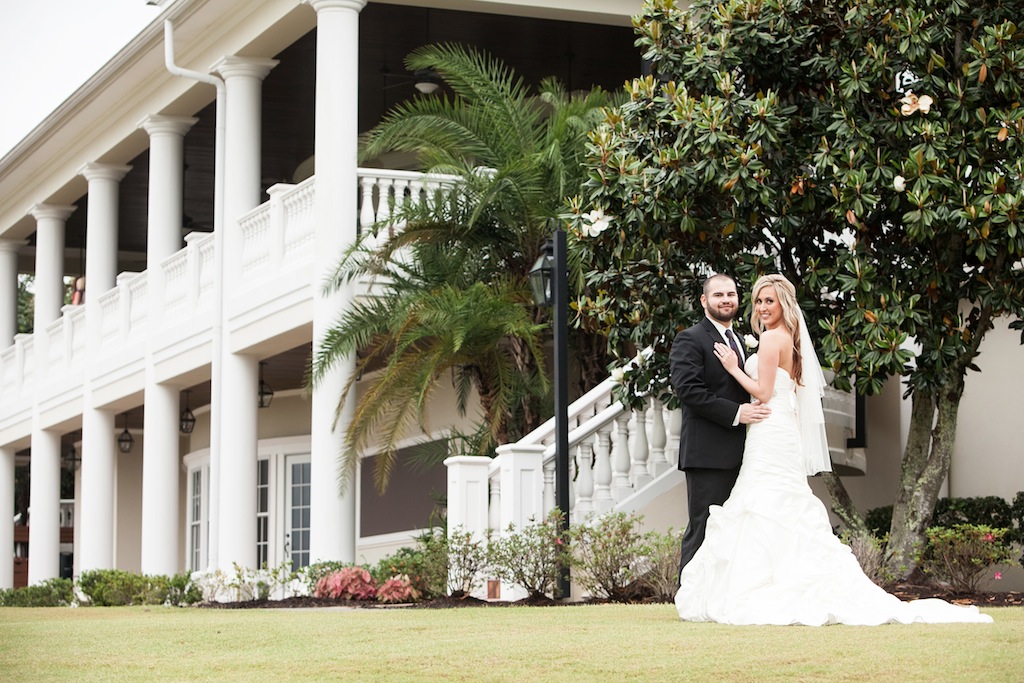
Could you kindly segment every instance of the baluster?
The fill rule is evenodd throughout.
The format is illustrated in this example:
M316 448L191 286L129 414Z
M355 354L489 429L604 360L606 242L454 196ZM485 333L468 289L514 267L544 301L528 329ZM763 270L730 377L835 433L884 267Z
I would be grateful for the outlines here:
M370 176L363 176L360 180L360 184L362 199L359 214L359 228L360 235L366 235L371 229L375 222L375 216L373 204L373 191L376 180Z
M578 497L575 508L574 517L578 523L594 513L593 497L594 493L593 451L591 442L586 441L580 443L576 450L576 460L577 478L576 493Z
M596 435L597 441L595 453L594 476L595 483L594 508L599 515L612 509L614 503L611 492L612 472L610 457L610 435L607 427L600 427Z
M403 230L407 222L407 211L412 202L408 180L396 180L394 183L394 206L393 217L394 219L389 227L389 238L393 238L395 233Z
M628 429L629 413L622 413L615 418L616 425L611 458L613 471L612 488L612 494L615 501L619 503L634 492L629 480L630 460L628 446Z
M659 400L652 398L650 405L652 413L651 432L651 450L650 469L652 474L655 478L668 470L670 466L666 458L665 450L667 439L664 417L664 406Z
M576 460L572 453L572 449L570 446L570 453L568 458L569 462L569 499L570 513L575 514L577 502L576 494L577 488L577 471Z
M555 476L556 464L555 459L553 458L544 462L543 467L543 507L545 519L556 506Z
M501 531L500 526L501 503L500 480L500 472L495 472L489 479L490 495L488 509L488 528L494 531Z
M634 412L635 424L635 430L632 453L632 463L631 474L635 489L639 490L647 485L652 479L648 466L648 461L650 453L647 432L647 417L646 410L639 410Z
M392 193L394 179L380 179L378 186L378 195L377 224L390 226L392 213L393 202Z
M669 412L668 431L668 439L666 447L669 461L673 466L678 466L679 449L682 420L682 410L678 408Z

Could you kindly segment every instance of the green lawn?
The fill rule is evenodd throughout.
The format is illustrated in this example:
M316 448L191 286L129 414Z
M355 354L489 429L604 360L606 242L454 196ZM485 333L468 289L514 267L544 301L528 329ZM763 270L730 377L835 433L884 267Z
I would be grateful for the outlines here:
M672 605L603 605L595 606L428 609L295 609L235 610L183 608L0 608L0 681L183 680L508 681L847 681L1024 681L1024 607L985 609L996 621L991 625L892 625L877 627L738 627L678 622Z

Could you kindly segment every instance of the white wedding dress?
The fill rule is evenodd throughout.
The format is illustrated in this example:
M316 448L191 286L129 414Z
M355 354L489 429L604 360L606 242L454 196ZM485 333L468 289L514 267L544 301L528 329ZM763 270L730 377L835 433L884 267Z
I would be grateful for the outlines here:
M904 602L874 584L863 572L850 549L835 536L825 507L809 488L800 447L794 381L779 368L768 420L749 426L743 460L736 486L723 506L712 506L703 544L683 571L675 602L681 619L688 621L709 621L732 624L822 625L829 624L876 625L886 623L992 622L975 607L958 606L935 598ZM756 376L756 355L747 361L747 373Z

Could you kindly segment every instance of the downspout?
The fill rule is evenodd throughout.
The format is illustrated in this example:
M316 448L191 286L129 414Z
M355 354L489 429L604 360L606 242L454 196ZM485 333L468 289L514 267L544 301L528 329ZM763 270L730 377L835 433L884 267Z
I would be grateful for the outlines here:
M216 88L215 184L214 193L214 256L215 274L213 288L213 320L211 328L211 380L210 441L210 504L208 508L208 567L218 567L219 529L219 493L221 438L221 383L223 336L224 210L224 180L226 101L226 88L223 80L213 75L179 67L174 62L173 26L171 20L164 20L165 68L173 75L209 84Z

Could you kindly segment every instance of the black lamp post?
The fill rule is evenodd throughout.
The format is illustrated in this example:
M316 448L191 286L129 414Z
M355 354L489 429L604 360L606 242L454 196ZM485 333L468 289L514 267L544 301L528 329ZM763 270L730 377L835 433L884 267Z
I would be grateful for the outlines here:
M569 495L568 397L568 282L565 232L558 227L557 221L551 219L549 225L552 229L552 238L545 244L545 251L530 270L530 281L536 303L543 306L553 306L552 317L553 332L554 398L556 480L556 504L562 514L559 532L563 532L568 528L570 504ZM570 586L568 570L564 570L559 580L559 591L564 598L570 597Z

